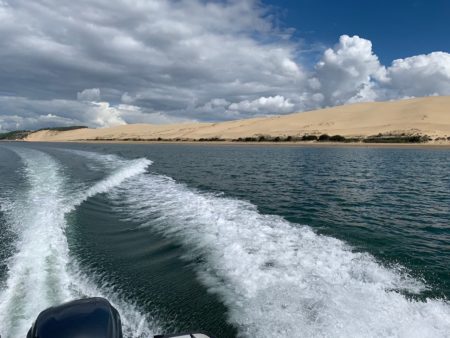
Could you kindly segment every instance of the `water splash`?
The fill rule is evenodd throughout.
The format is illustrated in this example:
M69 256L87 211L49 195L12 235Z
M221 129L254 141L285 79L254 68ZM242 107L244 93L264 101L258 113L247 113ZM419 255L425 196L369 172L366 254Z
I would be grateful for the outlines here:
M129 214L130 218L144 226L151 227L166 236L177 239L186 249L186 259L196 263L197 277L213 292L219 295L228 308L230 321L238 328L240 337L448 337L450 330L450 305L442 300L415 301L406 298L401 292L419 293L427 287L423 283L410 277L399 269L389 269L381 265L369 254L353 252L344 242L331 237L317 235L308 227L289 223L280 217L260 214L255 206L246 202L195 191L165 176L145 174L115 189L109 194L111 199L116 201L116 207Z
M29 183L29 190L23 199L17 193L15 201L10 201L3 211L12 229L17 235L16 252L8 262L8 277L5 288L0 295L0 329L3 337L24 337L32 322L41 310L49 306L77 297L84 296L105 295L110 299L122 314L126 336L131 337L150 336L156 326L154 322L150 324L147 319L132 305L125 302L106 288L98 288L76 268L69 255L67 240L65 234L66 223L65 215L88 198L100 193L106 192L130 178L144 172L151 161L144 159L131 161L121 166L110 175L87 190L78 193L68 190L62 169L52 157L39 151L21 148L13 148L25 164L24 177Z

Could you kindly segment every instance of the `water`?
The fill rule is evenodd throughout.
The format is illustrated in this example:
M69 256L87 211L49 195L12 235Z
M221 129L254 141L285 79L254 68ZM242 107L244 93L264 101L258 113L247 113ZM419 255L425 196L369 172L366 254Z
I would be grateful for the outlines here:
M1 143L0 148L0 330L2 337L23 337L35 317L44 307L77 297L100 295L111 300L123 317L126 337L145 337L164 332L202 329L222 337L450 337L450 150L406 149L165 145L39 144Z

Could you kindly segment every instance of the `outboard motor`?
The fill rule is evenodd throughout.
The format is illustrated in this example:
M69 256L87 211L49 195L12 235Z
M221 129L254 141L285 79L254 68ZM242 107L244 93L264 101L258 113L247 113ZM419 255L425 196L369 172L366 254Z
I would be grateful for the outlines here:
M76 300L57 306L48 308L40 313L32 327L27 334L27 338L77 338L81 337L86 338L123 338L120 317L117 311L106 299L97 297Z
M104 298L96 297L71 301L58 306L48 308L40 313L35 322L27 334L27 338L123 338L120 316L117 310ZM198 332L196 333L190 333L166 335L158 335L153 338L214 338L206 333Z

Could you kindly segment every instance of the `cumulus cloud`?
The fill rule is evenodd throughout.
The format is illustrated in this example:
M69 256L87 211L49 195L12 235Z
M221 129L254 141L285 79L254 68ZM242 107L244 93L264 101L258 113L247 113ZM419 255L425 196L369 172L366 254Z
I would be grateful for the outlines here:
M62 0L55 2L48 0L7 0L0 4L0 41L1 72L0 92L37 100L71 99L76 92L78 101L106 101L139 106L144 113L155 114L164 113L178 119L223 119L222 115L203 115L202 108L215 98L236 102L272 95L295 95L306 74L295 59L296 45L286 40L287 34L274 28L270 20L266 18L266 9L256 0L209 2L198 0L167 1L151 0L74 1Z
M312 88L320 91L323 96L323 105L335 105L357 100L373 99L372 84L374 80L384 81L386 70L380 63L377 56L372 52L372 43L368 40L355 36L351 37L346 35L340 37L339 42L334 48L330 48L325 51L322 58L317 64L315 68L315 77L313 77Z
M233 103L229 105L228 109L232 111L251 113L252 115L263 114L277 114L291 112L295 105L287 99L282 96L278 95L277 96L267 97L261 97L252 101L246 100L237 103Z
M355 102L400 99L402 98L435 95L450 95L450 54L442 52L436 52L426 55L422 55L396 60L388 67L380 64L378 57L373 53L371 41L355 36L342 35L336 46L325 51L321 59L316 65L311 77L308 81L309 91L305 90L304 97L312 107L316 103L322 106L331 106Z
M96 102L100 101L100 97L101 97L99 88L93 88L89 89L86 89L82 91L77 93L77 99L81 101L85 101Z
M440 95L450 94L450 54L441 52L435 52L427 55L420 55L394 61L391 67L389 67L387 76L389 80L387 88L393 91L390 95L394 97L411 96L417 96Z
M295 58L297 45L289 41L289 32L283 32L273 26L266 9L258 0L211 2L199 0L164 1L158 0L114 0L106 2L102 0L80 1L61 0L56 3L49 0L8 0L0 2L0 75L0 93L35 100L70 100L76 95L78 101L101 102L114 102L105 110L114 113L114 105L123 104L139 106L143 114L154 116L168 116L172 119L205 120L224 120L226 110L210 104L216 98L226 100L232 103L272 96L296 97L307 76L305 71ZM208 116L208 106L214 113Z
M351 102L381 100L413 96L450 94L449 81L450 54L439 52L394 61L392 65L382 65L373 51L371 41L357 36L341 36L336 45L324 51L315 67L304 66L298 57L304 47L290 35L290 30L281 31L272 24L270 9L257 0L204 1L200 0L93 0L87 1L55 0L2 0L0 6L0 129L32 128L56 124L82 124L98 127L136 122L165 123L176 121L217 121L261 115L282 114Z
M107 102L97 102L66 100L36 100L23 97L0 96L0 106L6 112L10 111L15 113L4 113L0 114L0 130L33 129L48 127L79 125L85 125L93 127L106 127L141 122L158 124L159 123L171 123L187 121L187 119L172 117L162 112L155 112L151 113L145 112L138 106L121 104L114 106Z

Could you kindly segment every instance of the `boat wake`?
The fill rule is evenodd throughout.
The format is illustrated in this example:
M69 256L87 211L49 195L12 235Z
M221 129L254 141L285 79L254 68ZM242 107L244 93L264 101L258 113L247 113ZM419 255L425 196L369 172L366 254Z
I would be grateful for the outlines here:
M65 215L88 198L100 193L104 193L134 176L143 173L151 162L145 159L130 161L125 165L119 167L110 175L84 191L68 191L68 185L64 178L63 170L51 156L39 151L15 147L11 149L19 155L25 165L23 175L29 186L29 190L23 199L19 193L14 200L9 200L2 210L11 229L17 235L16 252L8 261L8 276L4 290L0 293L0 331L3 337L25 337L27 331L38 314L45 308L77 297L88 296L105 296L117 307L122 316L126 337L150 337L157 327L155 323L144 316L132 305L126 302L105 287L98 287L78 269L70 257L65 232L66 225Z
M255 206L247 202L196 191L165 176L150 174L140 175L111 191L108 195L124 213L128 213L129 218L166 236L177 239L186 249L185 259L194 262L199 280L212 292L218 294L229 309L229 319L238 329L241 337L448 337L450 330L450 305L442 300L428 300L424 302L408 299L403 293L418 294L427 287L422 282L412 278L401 268L385 268L369 254L353 252L344 242L331 237L317 235L309 227L290 223L280 217L260 214Z
M126 328L126 337L148 337L160 327L156 320L148 317L105 286L97 286L88 279L70 258L65 232L66 224L65 215L88 198L100 193L106 193L111 202L127 219L177 241L185 248L184 259L192 263L199 279L209 290L219 296L228 309L229 320L238 330L241 337L450 337L450 306L446 300L433 300L419 301L409 298L404 294L419 294L428 287L423 282L410 277L401 267L388 269L368 254L355 252L343 242L331 237L318 235L310 227L290 223L278 216L261 214L255 205L244 201L195 190L168 177L145 172L151 161L145 159L127 160L116 156L69 150L113 174L80 192L68 193L63 170L51 156L37 150L15 149L25 164L24 175L29 183L29 191L25 198L12 201L4 211L10 225L17 233L16 253L8 263L9 273L6 288L0 295L0 321L4 337L23 337L34 317L45 307L81 295L102 295L110 299L119 310Z

